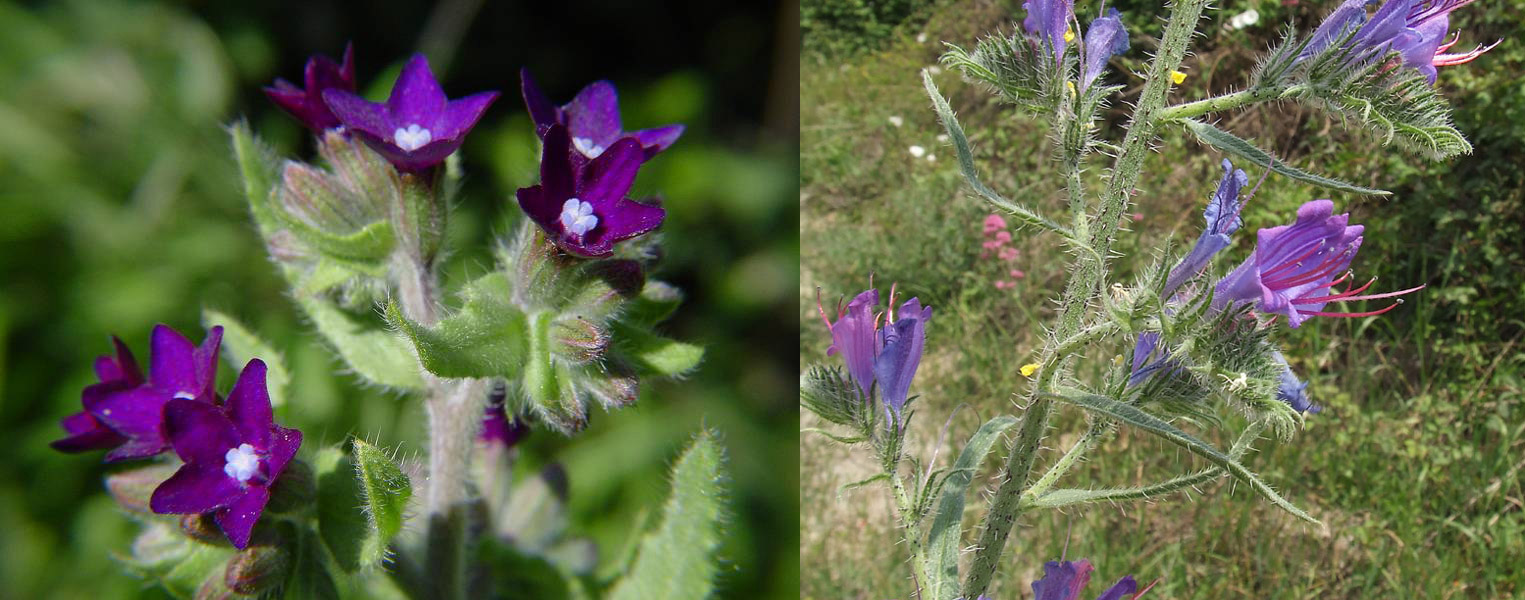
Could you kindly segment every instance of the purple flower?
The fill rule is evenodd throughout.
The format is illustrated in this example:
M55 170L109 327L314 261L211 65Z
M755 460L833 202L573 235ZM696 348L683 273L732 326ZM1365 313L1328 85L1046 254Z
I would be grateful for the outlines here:
M892 288L890 299L891 310L888 315L878 314L879 294L875 288L859 293L843 310L840 306L836 322L830 321L818 299L818 310L834 340L827 352L828 356L841 352L850 376L866 397L871 399L876 383L891 423L898 427L911 382L922 358L926 324L932 315L932 307L923 307L918 298L911 298L900 307L898 318L893 308L895 292ZM884 328L879 327L880 316L887 316Z
M505 448L511 448L515 445L529 433L529 429L517 416L511 419L507 416L504 404L500 401L490 402L485 411L482 423L482 429L477 437L482 441L491 444L498 444Z
M1230 236L1242 226L1240 215L1244 203L1238 198L1248 179L1245 171L1234 169L1228 158L1221 162L1224 173L1219 185L1211 197L1204 213L1206 227L1190 252L1169 274L1162 294L1164 298L1169 299L1179 287L1206 268L1212 257L1230 244Z
M104 355L97 358L93 366L100 382L86 387L82 394L82 404L90 404L100 397L138 386L145 382L142 372L130 351L120 339L113 335L112 340L116 353L115 357ZM63 419L61 425L71 435L63 439L52 442L51 446L60 451L73 453L115 447L128 440L87 411L81 411Z
M576 153L572 155L573 164L579 169L590 161L599 157L622 138L635 137L643 152L642 161L647 160L673 144L684 131L684 125L672 125L629 132L623 131L615 87L609 81L597 81L583 88L570 103L559 107L554 105L537 85L526 68L521 70L522 94L539 136L544 139L553 125L564 125L569 131Z
M269 98L312 130L319 133L340 125L340 121L323 101L323 94L326 90L335 89L353 93L356 89L352 45L347 43L344 53L342 66L326 56L316 55L309 58L304 71L305 90L297 87L284 79L277 79L272 86L263 89Z
M1069 23L1074 19L1073 0L1028 0L1023 3L1023 7L1028 13L1022 24L1028 35L1040 41L1039 48L1045 44L1050 52L1054 55L1056 63L1061 62L1068 42L1074 35Z
M1298 60L1303 60L1324 50L1344 36L1354 32L1343 48L1350 53L1348 60L1357 62L1375 59L1391 50L1400 51L1404 64L1417 70L1433 83L1437 75L1436 67L1468 63L1492 48L1498 43L1459 54L1444 53L1457 42L1444 43L1450 12L1474 0L1387 0L1368 18L1366 10L1376 0L1345 0L1315 31Z
M1044 564L1045 576L1031 585L1037 600L1077 600L1090 579L1094 567L1085 558L1075 562L1065 561L1051 561ZM1121 578L1111 587L1098 596L1095 600L1120 600L1124 595L1133 594L1137 589L1137 582L1129 575ZM1131 597L1136 598L1140 593Z
M1101 73L1111 57L1126 52L1129 47L1129 39L1117 9L1109 8L1106 15L1097 18L1090 25L1085 35L1085 55L1081 70L1081 83L1080 88L1083 92Z
M1280 351L1275 351L1271 357L1284 368L1279 375L1277 398L1287 403L1295 410L1301 413L1319 413L1323 409L1319 406L1312 404L1306 394L1305 390L1308 384L1299 380Z
M1295 328L1312 316L1359 317L1382 314L1396 307L1401 301L1375 311L1355 313L1327 312L1322 310L1327 303L1395 297L1422 289L1424 285L1401 291L1360 296L1372 284L1371 280L1359 288L1336 292L1332 288L1352 278L1347 270L1361 244L1363 227L1359 225L1347 226L1348 214L1332 215L1333 203L1328 200L1313 200L1299 208L1295 224L1259 230L1257 247L1249 258L1217 284L1213 304L1215 310L1250 303L1260 313L1275 313L1286 317L1290 325Z
M545 232L549 239L567 252L584 257L604 257L612 254L614 243L649 232L660 226L665 216L665 210L659 206L634 201L626 198L644 157L643 150L635 138L622 138L590 161L584 169L574 168L570 152L572 142L566 126L555 124L546 132L541 166L541 181L539 185L517 190L519 205Z
M105 456L107 462L149 457L158 454L168 447L163 426L164 405L175 398L210 404L216 403L217 398L214 387L218 352L222 335L222 327L213 327L199 348L181 334L164 325L157 325L151 335L151 355L148 380L133 386L123 386L93 394L87 392L82 398L86 411L99 422L123 437L125 441Z
M402 69L386 103L372 103L347 90L332 88L323 91L323 100L339 121L401 170L419 172L438 164L460 147L466 134L472 129L490 104L497 98L499 92L483 92L452 101L448 99L433 75L424 56L416 53Z
M149 504L153 512L161 514L185 514L210 513L233 545L241 549L247 546L254 526L269 500L271 486L295 455L302 442L301 431L275 426L266 383L266 365L255 358L245 366L229 395L225 407L182 399L169 400L164 411L165 428L176 453L186 463L154 491Z

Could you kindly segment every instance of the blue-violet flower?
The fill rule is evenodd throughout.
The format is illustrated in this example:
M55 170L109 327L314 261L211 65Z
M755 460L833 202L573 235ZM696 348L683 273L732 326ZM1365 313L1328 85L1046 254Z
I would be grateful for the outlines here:
M1085 558L1075 562L1065 561L1051 561L1044 564L1045 576L1031 585L1037 600L1077 600L1090 579L1094 568ZM1095 600L1120 600L1126 595L1134 594L1137 589L1137 583L1130 574L1121 578L1112 586L1099 595ZM1136 598L1139 594L1130 597Z
M315 55L309 58L304 71L305 90L283 79L277 79L272 86L263 89L270 99L313 131L320 133L328 129L339 126L340 122L323 100L323 94L326 90L335 89L351 92L356 90L352 45L346 45L341 65L327 56Z
M638 141L643 152L643 162L675 143L684 131L684 126L677 124L629 132L623 131L616 89L609 81L598 81L586 86L568 104L557 107L535 83L527 68L521 70L521 91L530 115L536 126L537 133L543 140L552 126L559 124L565 126L569 131L575 153L572 158L574 166L579 169L608 150L621 138L632 137Z
M541 166L541 181L539 185L518 189L517 196L520 206L544 231L550 240L569 253L584 257L604 257L612 254L614 243L649 232L660 226L665 216L665 210L659 206L626 199L643 159L643 151L636 138L622 138L590 161L585 169L574 168L570 151L572 143L567 126L555 124L546 132Z
M1243 224L1240 216L1244 203L1239 198L1242 189L1249 179L1243 170L1235 169L1228 159L1224 159L1221 164L1224 173L1219 185L1212 195L1204 212L1206 226L1191 250L1168 275L1162 295L1164 299L1169 299L1180 286L1204 270L1215 254L1228 247L1231 237Z
M113 335L112 340L115 350L115 357L103 355L96 359L93 367L100 382L86 387L82 393L82 403L87 405L96 401L91 399L132 388L142 384L144 380L141 370L131 352L119 338ZM62 426L69 433L69 437L52 442L51 446L60 451L73 453L115 447L124 443L127 439L103 423L88 411L83 410L62 420Z
M149 504L153 512L163 514L210 513L233 545L241 549L247 546L254 526L269 500L271 487L295 455L302 442L302 432L275 425L266 383L266 365L255 358L246 365L228 396L226 407L180 399L171 400L164 408L165 428L175 451L185 464L154 491Z
M1354 31L1343 48L1350 53L1347 60L1359 62L1374 59L1392 50L1400 51L1404 65L1416 69L1432 83L1436 80L1437 67L1463 64L1472 61L1498 44L1478 47L1466 53L1452 54L1444 52L1456 44L1456 39L1443 43L1448 29L1450 12L1468 4L1474 0L1387 0L1368 18L1367 9L1377 0L1346 0L1316 29L1298 60L1303 60L1326 49L1336 41Z
M1057 64L1061 62L1068 43L1075 35L1069 24L1074 18L1074 0L1028 0L1023 3L1023 7L1028 13L1022 24L1028 35L1037 39L1039 49L1046 47L1053 55Z
M1106 14L1092 21L1085 34L1084 59L1081 69L1080 90L1084 91L1103 71L1111 57L1126 52L1129 47L1129 37L1120 17L1119 10L1110 7Z
M859 294L844 308L839 306L836 323L831 321L818 299L818 310L834 341L827 351L828 356L841 353L848 368L849 375L862 391L866 399L871 399L876 383L890 422L898 428L910 385L922 357L925 339L925 327L932 314L932 307L923 307L918 298L911 298L900 307L898 318L894 306L894 290L891 291L889 314L878 314L879 292L872 288ZM886 317L883 329L879 325L880 317Z
M347 90L332 88L323 91L324 101L341 123L403 171L419 172L439 164L460 147L466 134L473 128L487 108L498 97L498 92L482 92L456 100L449 100L433 75L424 56L416 53L403 67L386 103L372 103Z
M147 382L137 377L138 385L130 387L123 386L93 394L84 394L83 401L86 411L98 421L125 438L125 442L106 454L105 460L109 462L155 456L169 447L163 427L163 411L167 402L176 399L212 404L218 400L214 389L217 360L222 334L222 327L213 327L199 348L179 333L164 325L157 325L151 333L151 354Z

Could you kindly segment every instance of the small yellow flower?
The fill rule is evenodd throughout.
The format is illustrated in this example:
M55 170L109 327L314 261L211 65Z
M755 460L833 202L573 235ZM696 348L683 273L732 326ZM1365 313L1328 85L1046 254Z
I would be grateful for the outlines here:
M1020 373L1025 377L1031 378L1039 369L1040 365L1038 363L1030 363L1022 366L1020 369Z
M1178 85L1182 83L1187 78L1187 74L1183 72L1177 71L1172 71L1170 75L1173 82Z
M1071 95L1074 95L1078 94L1076 86L1073 81L1066 81L1066 85L1068 90Z
M1075 32L1071 29L1067 28L1067 29L1064 35L1064 42L1068 43L1074 40L1076 36Z

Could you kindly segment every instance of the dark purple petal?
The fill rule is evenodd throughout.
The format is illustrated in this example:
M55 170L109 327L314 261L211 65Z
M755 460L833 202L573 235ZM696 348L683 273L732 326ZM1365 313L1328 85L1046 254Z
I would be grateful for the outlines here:
M243 549L247 546L253 529L269 500L269 488L262 486L250 486L240 498L215 513L213 517L235 548Z
M861 293L849 303L845 313L831 327L833 344L828 350L828 356L839 351L842 355L850 375L867 398L874 383L874 361L878 351L878 339L874 312L879 304L878 290L870 289Z
M214 403L216 397L215 386L215 378L223 331L222 326L212 326L203 342L195 351L195 363L196 375L199 386L197 391L198 399Z
M153 512L161 514L189 514L209 512L232 504L244 495L244 486L224 472L222 464L198 463L189 463L182 466L176 473L154 490L150 502L150 507Z
M305 91L282 79L277 79L273 86L263 89L269 98L312 130L320 132L341 124L323 101L323 93L330 89L352 91L356 89L354 74L353 51L352 45L346 45L342 66L326 56L316 55L309 59L304 70Z
M141 370L130 350L119 337L111 336L115 351L115 357L104 356L98 357L94 365L97 376L101 382L123 382L129 386L137 386L145 381Z
M226 463L227 452L244 442L234 424L225 414L223 410L214 405L204 402L176 399L168 401L164 408L164 431L177 455L186 462L215 466L220 474Z
M590 140L597 146L607 148L622 136L622 127L616 90L612 83L605 81L597 81L583 88L566 107L565 111L568 116L570 133L574 139L581 138Z
M497 91L474 94L448 103L445 109L437 129L433 132L436 139L458 140L473 128L487 109L500 96Z
M173 329L161 324L154 327L151 336L150 379L153 386L165 391L174 397L195 398L202 389L198 376L196 346L188 339Z
M271 430L274 426L273 413L266 384L267 367L260 359L252 359L247 363L227 397L226 408L227 417L231 419L241 441L248 443L259 449L269 448Z
M504 406L501 402L494 402L488 406L484 413L481 430L478 438L486 443L499 445L505 448L511 448L515 445L529 433L529 428L518 418L511 419L507 416Z
M560 123L565 124L560 108L556 107L536 84L527 68L521 68L521 92L529 113L536 126L538 135L543 136L552 125Z
M582 173L582 177L577 190L577 197L593 205L601 220L605 219L604 215L599 213L598 209L611 207L618 201L624 198L629 191L644 159L644 153L638 141L634 138L621 138L598 157L594 159Z
M65 452L74 453L113 447L124 443L127 439L103 424L88 412L81 412L69 416L61 421L61 425L70 435L65 438L55 441L50 444L54 449Z
M432 73L425 56L420 53L414 55L402 69L387 101L386 106L394 127L401 128L414 124L431 131L437 131L447 102L447 97Z
M1137 591L1137 583L1130 574L1121 578L1111 587L1106 590L1095 599L1098 600L1121 600L1126 595L1131 595Z
M541 164L541 185L545 190L547 201L552 204L552 220L561 208L561 202L574 195L576 184L576 173L571 162L570 154L572 141L566 126L554 125L546 132L543 143L543 154Z
M352 92L334 89L323 92L323 100L333 113L347 128L360 131L382 139L390 139L395 130L387 113L385 105L369 102Z
M126 437L128 441L108 454L105 459L109 462L152 456L164 450L167 446L163 428L164 405L172 398L169 392L149 386L141 386L134 388L104 391L109 388L96 388L105 393L87 393L83 398L85 409L101 422Z
M664 150L676 142L685 130L685 125L669 125L661 127L636 131L630 134L637 138L645 149L647 159Z
M612 244L655 230L660 226L665 217L665 209L655 204L640 202L628 199L621 199L614 206L598 228L590 232L589 236L591 240L604 247L605 251L590 255L606 255L612 252Z
M266 466L266 482L273 482L282 473L289 462L293 459L301 445L304 436L298 429L273 426L269 435L268 455L265 460Z
M1085 35L1085 59L1081 71L1081 91L1085 90L1101 74L1111 57L1126 52L1129 46L1129 38L1116 8L1109 8L1107 14L1094 20L1090 25Z
M558 220L560 208L540 184L527 188L521 188L516 191L516 196L521 209L538 225L544 230L548 238L554 241L560 238L564 234Z
M1051 561L1044 564L1045 576L1031 585L1037 600L1076 600L1082 590L1089 581L1093 567L1086 559L1074 562L1067 561L1061 562Z

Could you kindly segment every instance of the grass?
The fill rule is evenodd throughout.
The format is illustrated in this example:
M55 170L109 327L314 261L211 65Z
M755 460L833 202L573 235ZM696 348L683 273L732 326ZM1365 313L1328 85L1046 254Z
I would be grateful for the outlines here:
M1510 52L1481 70L1442 74L1442 89L1458 108L1457 121L1478 147L1476 155L1442 165L1371 149L1374 142L1322 115L1289 104L1228 114L1219 124L1254 139L1296 165L1397 192L1393 200L1369 200L1321 192L1280 177L1268 178L1246 210L1247 229L1277 224L1308 198L1331 197L1368 231L1356 269L1390 289L1422 282L1431 286L1388 316L1359 319L1317 319L1278 338L1323 411L1291 441L1263 440L1246 463L1288 498L1328 524L1327 532L1307 526L1228 483L1207 484L1193 493L1150 503L1026 513L1004 559L992 598L1024 598L1046 559L1087 557L1098 567L1088 598L1122 574L1162 581L1150 595L1161 598L1501 598L1525 595L1525 361L1520 248L1507 223L1523 216L1517 173L1498 166L1525 138L1512 123L1492 125L1482 111L1518 111L1523 52ZM1008 5L964 0L937 5L925 23L906 23L881 51L848 57L806 54L802 62L801 257L801 364L819 362L829 341L813 306L818 285L827 303L865 287L870 271L881 286L892 281L936 307L924 361L912 391L921 395L910 435L912 452L928 457L946 420L950 431L939 455L945 464L984 418L1013 413L1027 382L1015 371L1033 356L1038 325L1048 322L1070 259L1054 238L1030 230L1014 233L1024 277L1013 291L993 288L1007 266L979 257L980 221L989 211L964 187L919 83L918 70L936 63L944 39L963 45L1013 21ZM913 593L883 486L840 492L839 487L874 473L871 458L806 433L801 440L801 542L801 598L906 598ZM945 71L934 76L969 132L983 178L998 191L1058 216L1063 208L1043 124L1023 117ZM1217 180L1219 155L1167 129L1134 198L1141 218L1119 240L1111 279L1124 282L1154 260L1151 249L1165 241L1195 238L1203 201ZM1241 33L1209 26L1186 70L1194 76L1171 96L1181 102L1234 86L1284 16L1306 21L1305 9L1260 7L1261 25ZM1164 479L1202 466L1152 437L1124 430L1062 481L1061 487L1136 485ZM1083 430L1085 417L1067 408L1057 420L1039 465L1053 460ZM1518 24L1520 16L1491 11L1474 17L1480 38ZM1151 43L1139 35L1123 64L1139 70ZM965 520L966 545L986 503L976 497ZM1252 236L1241 235L1225 257L1242 260ZM1232 1L1210 19L1223 19L1256 4ZM994 458L975 485L993 488ZM1120 139L1122 111L1117 110L1106 136ZM910 145L922 146L938 160L912 156ZM1124 94L1136 94L1141 81L1129 76ZM1094 162L1088 177L1100 181L1102 163ZM806 413L801 428L821 425Z

